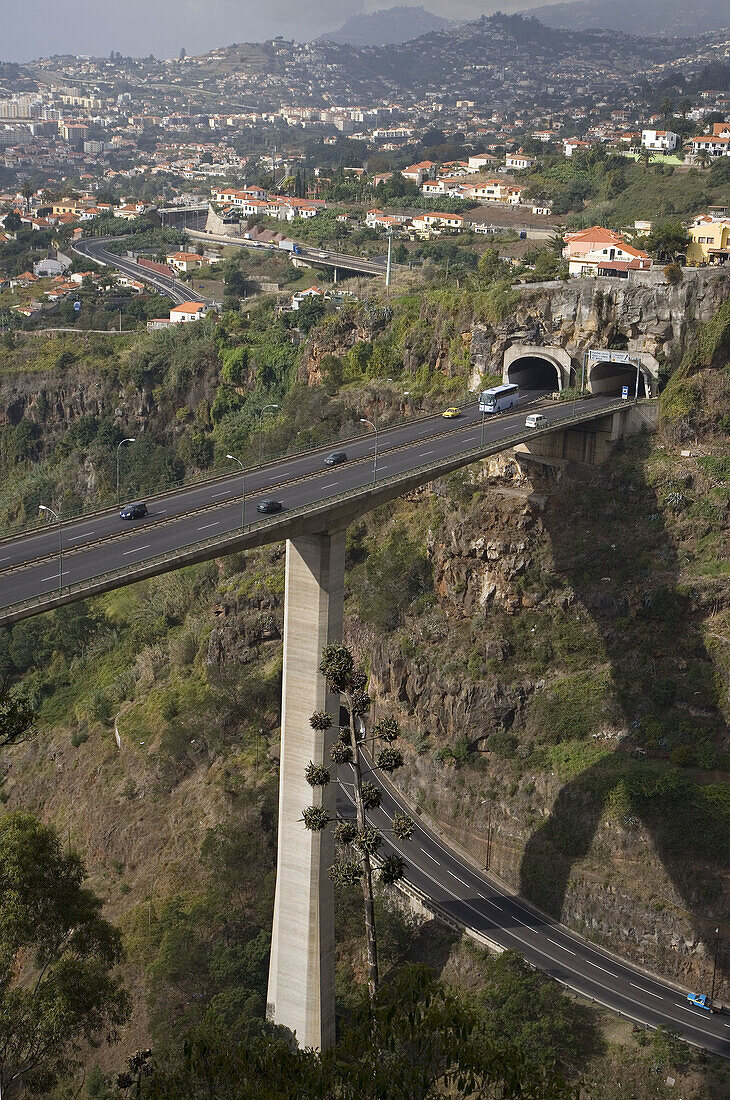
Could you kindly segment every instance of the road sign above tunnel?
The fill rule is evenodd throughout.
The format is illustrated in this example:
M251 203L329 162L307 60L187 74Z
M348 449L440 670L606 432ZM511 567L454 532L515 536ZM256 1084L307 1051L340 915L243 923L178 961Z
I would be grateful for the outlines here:
M635 362L637 356L625 351L620 351L605 349L590 349L587 354L589 360L600 362L611 362L631 364Z

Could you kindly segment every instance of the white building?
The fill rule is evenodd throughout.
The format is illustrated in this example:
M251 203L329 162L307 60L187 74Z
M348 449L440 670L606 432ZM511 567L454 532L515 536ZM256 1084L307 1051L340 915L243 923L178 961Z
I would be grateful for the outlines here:
M679 139L678 135L674 132L648 129L643 129L641 137L641 146L649 150L667 153L676 149Z
M199 320L205 317L207 310L205 304L198 302L186 302L171 308L169 317L170 323L185 323Z

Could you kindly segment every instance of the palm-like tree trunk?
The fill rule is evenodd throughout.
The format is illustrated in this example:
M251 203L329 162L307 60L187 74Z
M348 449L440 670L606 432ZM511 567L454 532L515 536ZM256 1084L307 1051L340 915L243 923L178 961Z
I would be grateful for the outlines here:
M371 861L368 852L359 850L359 855L362 872L362 883L368 966L368 988L371 1001L375 998L378 989L379 979ZM358 832L363 833L367 825L362 792L362 774L351 692L344 692L349 715L350 739L355 777L354 790Z

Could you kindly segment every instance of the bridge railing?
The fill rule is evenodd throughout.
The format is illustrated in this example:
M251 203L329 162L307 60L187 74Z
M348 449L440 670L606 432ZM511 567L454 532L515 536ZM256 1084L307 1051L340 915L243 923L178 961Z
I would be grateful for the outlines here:
M246 467L246 475L272 466L286 459L292 459L348 446L372 435L370 430L364 429L344 438L332 438L325 442L290 450L277 451L264 462ZM239 471L228 471L177 480L170 480L164 488L151 494L158 501L183 490L218 484L241 476ZM115 510L116 501L110 496L105 503L87 510L83 507L63 515L61 521L63 527L81 519L90 519ZM48 525L41 520L36 518L13 531L0 535L0 544L26 534L34 534ZM440 413L431 412L398 420L379 428L379 435L401 427L438 417ZM462 409L475 401L476 394L470 394L468 398L453 402L453 406ZM136 494L139 498L148 495L143 488L133 485L130 493L124 495L128 499ZM128 329L122 335L129 335Z
M533 438L627 408L625 400L569 416L539 429L527 429L523 426L500 439L484 445L468 448L400 473L387 476L374 483L356 487L289 510L282 515L249 523L223 535L212 536L113 570L106 570L87 578L17 603L0 607L0 623L28 617L36 611L90 596L114 587L118 587L210 558L245 549L246 536L257 536L271 530L272 537L261 541L277 541L276 531L283 531L293 520L321 515L323 517L337 505L381 494L386 490L407 482L424 484L435 477ZM218 553L206 554L213 549Z

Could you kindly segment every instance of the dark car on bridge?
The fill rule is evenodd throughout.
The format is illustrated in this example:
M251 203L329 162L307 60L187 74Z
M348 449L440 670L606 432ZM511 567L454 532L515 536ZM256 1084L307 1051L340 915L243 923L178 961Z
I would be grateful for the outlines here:
M262 499L257 504L257 509L258 513L271 514L277 513L282 510L283 506L282 502L271 499Z
M325 465L332 466L346 462L348 459L347 453L343 451L334 451L325 458Z
M119 511L120 518L127 520L141 518L148 515L148 510L145 502L137 502L125 506Z

